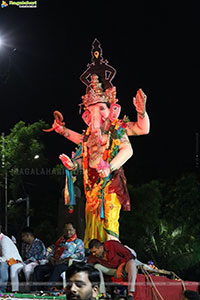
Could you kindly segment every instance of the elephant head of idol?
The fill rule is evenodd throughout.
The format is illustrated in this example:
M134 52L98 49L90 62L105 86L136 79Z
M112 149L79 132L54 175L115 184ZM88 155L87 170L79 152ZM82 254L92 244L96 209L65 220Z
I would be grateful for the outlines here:
M98 77L95 73L91 77L91 82L89 90L87 94L82 97L84 107L85 111L82 116L85 123L90 126L91 134L96 136L99 143L102 140L101 133L106 126L106 124L111 123L117 119L120 113L121 109L120 105L116 104L117 101L116 96L116 87L107 88L104 92Z

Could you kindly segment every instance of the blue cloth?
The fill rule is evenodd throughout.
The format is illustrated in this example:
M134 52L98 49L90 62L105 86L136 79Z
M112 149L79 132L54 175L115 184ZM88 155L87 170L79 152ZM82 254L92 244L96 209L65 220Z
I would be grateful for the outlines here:
M0 265L0 291L4 293L6 292L8 277L8 272L9 264L8 266L7 262L1 262Z
M71 171L66 168L65 169L67 180L67 187L69 195L69 201L68 205L75 205L76 203L74 193L74 187L72 179L72 171ZM82 145L81 145L76 152L73 159L75 160L81 155L82 151ZM77 161L78 167L79 165Z
M72 259L83 260L85 257L85 253L84 244L82 240L78 238L73 241L69 242L65 242L64 246L65 248L65 249L60 258L63 259L69 257L74 258Z
M67 187L69 195L69 201L68 205L75 205L76 203L74 195L74 188L72 178L72 171L71 171L66 168L65 169L67 180Z
M37 261L42 260L46 258L46 249L42 241L36 238L35 238L29 249L25 255L26 260L23 262L26 264Z
M108 177L104 178L104 182L102 186L102 190L101 201L101 210L100 215L101 219L104 219L105 215L104 217L104 190L107 183L110 177L110 174Z

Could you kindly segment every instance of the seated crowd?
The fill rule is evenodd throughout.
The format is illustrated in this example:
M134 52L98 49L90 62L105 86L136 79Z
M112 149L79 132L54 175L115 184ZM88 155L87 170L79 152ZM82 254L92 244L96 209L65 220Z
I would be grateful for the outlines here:
M11 288L12 292L19 292L19 274L23 273L26 281L26 286L24 287L26 291L46 290L49 291L54 288L59 281L61 275L73 261L83 261L85 257L84 243L81 239L77 238L76 231L72 223L68 223L64 225L63 234L54 244L46 249L44 243L39 239L34 237L34 234L30 228L26 228L22 230L21 237L26 246L24 250L23 259L19 253L18 249L11 239L0 231L0 292L5 293L7 290L7 283L10 275Z
M90 255L86 258L83 240L77 238L75 226L71 222L65 224L63 230L63 235L51 246L46 249L44 243L36 237L30 228L23 229L21 235L22 240L25 244L25 248L22 257L19 253L18 249L12 240L1 232L1 225L0 228L0 292L3 293L7 292L7 285L10 275L11 288L12 292L37 291L54 291L58 289L66 288L67 299L73 298L76 293L80 293L80 299L86 299L81 297L81 294L85 295L85 290L75 284L72 286L71 282L76 281L79 276L81 280L90 285L90 289L87 291L93 300L93 294L97 295L97 291L102 294L102 299L107 299L107 294L104 281L104 275L113 276L116 278L127 278L128 282L128 286L127 299L130 300L134 299L135 293L135 284L137 272L136 265L140 262L136 259L136 255L129 247L122 245L118 240L110 240L103 243L96 239L91 240L89 244ZM22 291L19 288L19 275L24 273L25 284ZM97 285L90 280L94 277L99 279ZM190 299L186 292L185 299ZM93 265L93 269L90 267Z

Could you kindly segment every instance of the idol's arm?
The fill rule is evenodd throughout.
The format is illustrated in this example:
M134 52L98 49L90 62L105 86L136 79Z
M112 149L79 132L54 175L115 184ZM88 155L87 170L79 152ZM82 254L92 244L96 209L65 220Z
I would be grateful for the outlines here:
M128 122L127 124L126 131L128 136L139 135L144 135L149 133L150 129L150 122L149 117L146 111L142 114L138 113L137 116L137 122Z
M133 150L128 138L126 134L122 137L121 142L121 143L119 147L119 151L118 153L113 159L110 163L110 170L111 172L117 169L118 169L125 164L125 163L133 154Z
M74 131L63 126L62 126L55 121L57 120L55 120L52 127L55 131L61 135L62 135L66 138L72 141L73 143L78 144L82 141L83 136L81 134Z
M98 171L101 177L108 177L109 175L109 174L118 169L133 155L133 150L131 145L126 134L125 133L121 140L121 143L119 147L119 151L117 155L114 157L110 163L105 162L101 157L100 162L97 167L97 171Z
M81 134L74 131L65 127L63 129L63 133L61 133L63 136L71 141L76 144L78 144L82 141L83 137Z
M137 113L137 122L128 122L127 125L126 131L128 136L137 135L141 135L148 134L150 130L150 122L149 117L146 111L146 103L147 97L143 91L141 90L143 89L140 89L137 91L136 98L133 98L133 103L136 109Z
M133 154L133 150L130 143L127 135L125 133L121 139L121 143L119 147L119 151L115 157L111 160L110 164L106 162L105 162L101 157L100 162L97 167L97 173L98 171L101 177L108 177L110 173L111 173L114 171L119 169Z

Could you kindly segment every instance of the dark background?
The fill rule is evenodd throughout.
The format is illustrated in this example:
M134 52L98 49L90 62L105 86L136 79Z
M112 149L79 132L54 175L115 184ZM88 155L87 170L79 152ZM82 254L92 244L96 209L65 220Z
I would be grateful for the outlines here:
M117 96L122 107L121 117L126 114L135 122L136 114L131 100L139 88L143 89L148 96L147 109L151 122L150 135L130 138L134 151L134 155L125 166L129 179L133 174L145 181L160 176L167 176L186 170L195 168L195 133L200 131L199 116L199 73L200 69L199 48L199 5L197 1L191 1L186 4L175 5L168 2L146 3L142 1L132 1L129 5L121 2L117 3L113 1L87 4L80 2L69 3L65 1L54 2L48 1L38 1L36 9L21 9L14 6L9 6L0 10L0 34L6 45L6 50L0 49L0 60L5 64L11 56L11 67L9 77L6 83L0 86L1 115L0 122L0 130L8 134L10 129L20 120L30 123L42 119L50 124L54 121L52 113L56 109L63 113L67 127L80 132L85 129L85 125L81 118L78 105L81 101L81 97L85 92L85 86L80 82L79 78L91 61L90 51L92 43L95 37L101 42L104 58L118 71L112 83L117 87ZM58 155L63 152L70 155L74 147L72 143L53 133L44 134L48 149L48 155L53 165L59 162ZM16 51L12 52L15 47Z
M146 136L130 137L135 155L124 165L128 182L135 187L139 183L147 182L155 178L167 180L189 170L195 170L195 134L200 131L199 113L200 35L200 8L199 1L187 1L184 5L183 1L128 1L106 1L93 2L79 1L56 1L38 0L37 9L21 9L11 5L0 10L0 35L4 41L4 46L0 48L0 75L4 74L10 60L10 70L8 78L0 87L0 130L7 135L16 123L22 120L28 124L42 119L51 125L53 121L53 110L62 111L67 127L79 132L86 127L79 114L79 103L81 103L81 96L85 94L85 87L79 78L91 61L91 44L96 37L101 43L104 58L118 71L112 83L117 87L117 96L122 107L121 118L126 114L135 122L137 117L132 101L138 89L142 88L147 95L147 109L151 123L150 133ZM31 223L39 236L48 245L58 237L59 225L56 232L57 221L62 223L57 215L64 212L62 198L58 210L58 201L64 186L64 175L62 186L54 185L48 176L35 176L31 191L29 186L25 186L30 197L31 209L36 208ZM61 152L70 155L75 145L54 132L42 134L46 144L46 155L49 161L49 167L53 168L59 161L58 157ZM199 214L194 214L194 210L190 211L190 187L190 180L184 190L186 194L181 205L182 210L186 208L181 220L188 221L187 211L194 223L191 229L196 228L195 223ZM22 218L20 214L20 224L14 227L9 216L9 226L19 239ZM119 225L124 235L127 231L127 219L125 215L125 227ZM146 203L144 210L154 211L152 204ZM133 211L139 211L136 204ZM194 204L195 210L198 211L198 205ZM170 203L177 197L174 194ZM81 211L83 215L82 206L77 206ZM79 210L77 214L80 223Z

